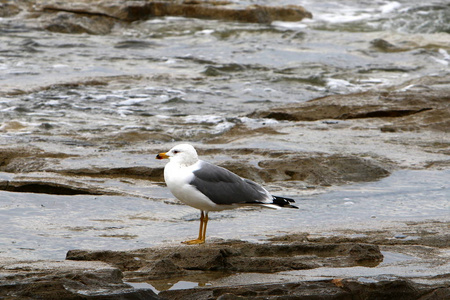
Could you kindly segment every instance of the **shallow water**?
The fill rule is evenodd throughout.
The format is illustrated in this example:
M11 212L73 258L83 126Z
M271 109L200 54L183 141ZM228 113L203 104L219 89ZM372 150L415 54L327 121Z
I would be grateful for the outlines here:
M3 121L18 120L22 125L8 130L3 124L3 135L20 135L18 142L29 142L34 139L78 143L100 139L105 136L123 133L122 139L126 141L128 132L137 130L151 135L149 139L153 144L171 140L201 140L212 135L218 134L243 121L240 117L260 107L303 101L330 94L351 92L406 83L410 80L429 75L444 75L449 73L450 51L449 25L450 9L446 1L435 1L424 6L420 1L385 1L363 2L350 0L321 3L304 0L303 5L313 13L315 18L296 23L276 22L270 25L249 24L169 17L136 22L128 26L116 26L110 35L64 34L41 31L33 21L19 18L1 19L0 54L0 116ZM382 38L395 46L394 50L384 49L373 42ZM290 1L258 1L259 4L286 4Z
M166 150L176 141L190 141L199 145L241 123L255 129L271 121L247 118L247 114L259 108L306 101L321 96L389 87L395 84L407 89L411 80L431 75L448 76L450 59L450 7L445 0L424 4L420 1L305 1L301 2L315 17L298 23L278 22L267 25L167 17L117 26L108 35L62 34L41 30L34 20L20 16L0 19L0 146L41 147L48 151L68 153L72 155L95 153L99 156L66 158L53 168L138 165L155 166L159 162L149 161L147 155L133 150L148 147L153 159L155 149ZM128 249L179 242L196 236L198 225L198 212L188 207L174 204L168 191L161 185L133 186L111 178L101 184L144 195L148 197L96 196L69 196L0 192L0 223L6 228L0 231L1 255L27 259L63 259L67 250L77 248L100 249ZM244 209L211 214L208 236L212 238L238 238L252 241L287 232L331 232L339 228L375 228L386 224L411 220L448 220L450 195L448 183L449 170L439 171L399 171L379 182L335 187L322 191L307 192L303 188L293 195L301 210L264 211ZM239 147L283 149L302 151L302 135L293 140L269 142L263 136L240 142ZM292 4L293 0L247 2L254 4ZM319 141L322 135L315 133L314 150L323 148ZM223 143L209 147L233 149L234 145ZM395 46L386 47L376 39L383 39ZM113 151L126 146L128 151ZM149 197L161 198L152 202ZM109 153L100 158L102 151ZM403 154L398 150L399 161Z
M164 200L171 197L166 189L158 188L154 190L150 189L150 194L162 196L160 202L137 197L99 196L56 196L41 194L36 194L1 192L0 221L9 228L1 232L0 241L3 246L0 256L28 259L63 259L69 249L83 249L122 250L177 243L197 236L199 212L195 209ZM448 181L450 171L400 171L387 178L377 182L336 187L323 193L312 196L295 196L299 210L289 209L276 210L266 209L243 209L211 213L208 229L208 239L213 240L218 238L229 239L237 238L250 241L263 240L269 236L295 232L330 234L340 229L363 230L373 230L397 223L402 224L409 221L421 221L432 220L449 221L450 213L450 187Z

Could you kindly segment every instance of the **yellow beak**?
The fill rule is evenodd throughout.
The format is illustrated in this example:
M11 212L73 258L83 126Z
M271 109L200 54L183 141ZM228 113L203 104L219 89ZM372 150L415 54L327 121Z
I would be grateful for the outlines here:
M157 153L156 159L167 159L170 157L165 153L159 153L158 155Z

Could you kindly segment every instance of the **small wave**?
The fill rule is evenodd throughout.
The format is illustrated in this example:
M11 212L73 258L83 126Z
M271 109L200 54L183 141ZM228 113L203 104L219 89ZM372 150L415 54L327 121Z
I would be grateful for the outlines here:
M383 31L391 31L403 33L436 33L443 32L450 33L450 6L437 4L423 5L413 3L409 4L401 3L395 1L379 6L368 6L360 7L356 3L352 6L337 5L336 9L324 9L314 14L314 19L302 22L304 24L310 24L311 28L319 30L332 31L366 32Z
M390 18L383 21L382 29L387 30L392 30L404 33L437 33L441 32L450 33L450 6L436 5L425 5L405 9L394 15Z
M327 81L327 88L331 90L332 91L337 92L342 91L346 92L350 89L357 90L357 87L349 82L345 80L341 79L328 78Z
M308 26L304 21L300 22L292 22L274 21L276 22L272 22L272 26L283 29L289 29L293 30L304 29L308 27Z
M119 103L112 103L112 105L117 106L137 106L141 105L142 102L145 102L151 100L147 97L143 98L132 98L118 102Z
M398 10L402 5L398 2L393 1L395 2L390 2L380 7L380 11L382 14L386 14L394 12Z
M190 123L209 124L217 124L225 121L225 118L221 116L215 115L192 115L184 117L185 122Z

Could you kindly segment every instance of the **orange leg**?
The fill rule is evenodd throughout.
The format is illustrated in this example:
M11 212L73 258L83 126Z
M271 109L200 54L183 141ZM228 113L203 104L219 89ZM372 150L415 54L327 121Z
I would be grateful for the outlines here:
M197 239L186 241L182 243L190 245L195 244L201 244L205 243L206 235L206 231L208 220L208 212L204 213L205 212L201 211L200 224L199 231L199 235Z

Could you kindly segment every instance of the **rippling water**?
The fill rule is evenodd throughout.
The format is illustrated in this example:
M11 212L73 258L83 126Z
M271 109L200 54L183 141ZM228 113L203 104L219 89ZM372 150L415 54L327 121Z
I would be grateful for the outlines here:
M187 139L200 140L207 134L222 132L242 120L237 118L260 107L303 101L328 94L352 92L404 83L412 79L428 75L448 74L449 54L450 8L447 1L437 1L427 4L417 1L349 1L304 1L300 3L313 13L314 19L295 23L275 22L270 25L251 24L168 17L132 23L128 26L116 26L110 35L62 34L40 30L33 20L19 17L1 19L0 83L1 87L0 114L3 121L16 119L22 122L21 135L51 139L45 134L62 135L78 140L86 140L113 131L126 131L136 127L147 132L162 132L166 134L153 137L156 142ZM274 5L289 4L293 1L254 1L250 3ZM186 124L200 124L200 129L180 130Z

